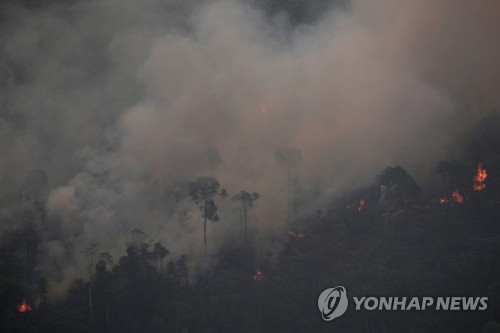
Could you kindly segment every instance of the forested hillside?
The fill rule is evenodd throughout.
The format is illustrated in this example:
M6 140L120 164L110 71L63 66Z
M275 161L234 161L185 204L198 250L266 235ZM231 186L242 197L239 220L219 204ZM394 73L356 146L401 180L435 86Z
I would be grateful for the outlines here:
M242 239L235 239L219 250L214 267L208 272L188 271L185 257L170 257L167 244L145 242L143 232L138 229L131 230L130 242L123 245L125 255L114 259L107 253L95 253L91 246L82 255L89 257L88 276L74 281L65 300L47 302L46 278L35 269L39 260L38 239L49 228L42 209L38 210L35 202L28 205L16 227L3 236L1 251L1 328L7 332L301 332L336 330L354 332L497 332L500 320L500 263L498 255L500 248L500 153L497 148L500 143L498 134L499 118L494 116L480 123L462 159L438 161L435 168L443 181L432 194L425 193L405 170L399 167L389 167L374 177L374 184L342 195L307 220L293 222L280 238L284 245L279 255L262 254L250 238L246 245ZM403 311L395 312L376 312L348 310L347 314L334 322L323 322L316 306L316 300L322 289L342 284L354 295L418 296L475 295L489 296L488 310L476 312ZM486 176L478 179L478 162ZM385 198L381 194L381 188L385 189Z

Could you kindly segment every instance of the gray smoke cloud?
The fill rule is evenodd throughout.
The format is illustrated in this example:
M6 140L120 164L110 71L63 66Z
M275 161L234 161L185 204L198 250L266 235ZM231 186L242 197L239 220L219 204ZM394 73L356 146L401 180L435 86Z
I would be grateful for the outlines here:
M456 151L452 140L457 131L480 117L483 112L499 108L500 4L494 0L475 3L468 1L352 1L346 9L330 9L308 24L290 25L282 12L270 16L264 5L254 5L240 1L103 1L61 3L29 9L6 4L1 29L1 121L2 229L17 223L23 194L44 203L50 218L42 247L46 257L40 268L49 276L52 296L62 296L73 279L84 274L89 259L78 253L94 241L100 251L109 251L118 259L134 227L144 230L152 240L161 240L175 257L185 253L194 266L203 258L202 223L198 209L187 199L178 202L175 195L185 195L185 184L201 175L214 175L232 195L243 189L263 194L251 214L252 233L261 249L273 248L272 238L281 236L286 223L286 168L275 160L274 151L279 148L298 147L304 156L293 172L300 181L303 212L323 208L332 194L370 182L375 174L388 165L402 164L424 185L432 182L433 162ZM239 228L238 206L227 200L219 204L221 223L209 225L209 247L212 254L228 239L238 239ZM39 181L36 190L23 190L27 177L33 169L43 169L49 181Z

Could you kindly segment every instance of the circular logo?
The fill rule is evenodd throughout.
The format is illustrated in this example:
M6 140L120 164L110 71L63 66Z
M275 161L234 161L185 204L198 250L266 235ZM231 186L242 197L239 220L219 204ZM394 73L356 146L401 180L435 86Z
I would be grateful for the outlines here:
M318 307L322 315L323 320L330 321L344 314L348 306L348 302L346 290L343 286L338 286L333 288L329 288L325 290L319 295L318 302Z

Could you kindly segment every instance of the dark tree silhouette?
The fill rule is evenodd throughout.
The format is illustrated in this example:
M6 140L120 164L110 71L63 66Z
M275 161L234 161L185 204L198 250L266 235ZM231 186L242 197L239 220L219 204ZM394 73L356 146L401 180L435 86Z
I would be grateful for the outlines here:
M413 199L420 193L420 189L414 179L408 174L406 170L399 166L394 167L388 167L378 175L375 177L381 186L385 186L391 197L397 200L398 202Z
M400 166L388 167L375 177L378 182L380 190L380 198L379 203L385 210L385 222L387 228L388 217L391 211L402 209L407 205L414 202L417 197L420 193L420 189L415 181L407 172L407 171Z
M108 252L104 252L99 254L99 260L96 265L95 270L97 275L106 271L108 265L113 266L114 262L112 255Z
M167 256L170 253L169 250L164 247L161 243L162 242L155 242L153 246L153 250L152 255L155 261L159 261L160 263L160 272L163 272L163 258Z
M247 217L248 209L254 208L254 204L260 196L260 194L255 192L251 193L249 193L241 189L240 193L237 194L232 197L232 200L236 202L240 202L242 204L242 208L244 219L244 235L245 243L247 243Z
M219 182L214 177L206 176L201 176L196 179L196 181L189 184L189 194L194 203L198 205L202 213L202 216L204 220L204 244L205 254L207 251L206 227L207 221L218 222L220 219L217 213L218 208L213 199L218 196L223 199L227 197L227 192L225 189L221 189Z

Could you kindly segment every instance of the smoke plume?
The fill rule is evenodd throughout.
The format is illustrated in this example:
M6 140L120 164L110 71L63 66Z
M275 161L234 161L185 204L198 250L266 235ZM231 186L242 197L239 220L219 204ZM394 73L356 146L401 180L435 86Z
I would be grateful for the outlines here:
M458 132L490 110L498 110L500 81L500 3L494 0L481 1L352 1L346 6L331 6L307 22L292 22L285 9L271 11L264 0L257 4L243 1L122 1L56 1L41 5L3 4L0 34L3 41L0 51L1 127L2 229L17 223L24 198L43 203L48 213L42 247L46 257L40 269L51 276L50 287L54 295L63 295L71 280L84 274L88 259L79 253L91 243L119 258L136 227L165 244L173 257L185 253L195 265L203 254L201 213L186 195L186 184L201 175L214 175L232 196L242 189L263 194L250 214L253 237L263 248L270 247L286 223L287 168L274 159L275 149L296 147L303 153L292 174L300 182L301 212L324 208L332 194L370 182L375 174L388 165L402 165L424 185L431 181L434 161L458 151L453 141ZM209 226L209 247L212 254L228 239L238 239L239 226L238 206L228 200L219 203L221 222ZM48 181L25 187L27 176L35 169L44 171Z

